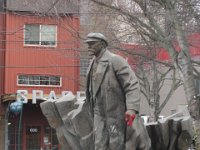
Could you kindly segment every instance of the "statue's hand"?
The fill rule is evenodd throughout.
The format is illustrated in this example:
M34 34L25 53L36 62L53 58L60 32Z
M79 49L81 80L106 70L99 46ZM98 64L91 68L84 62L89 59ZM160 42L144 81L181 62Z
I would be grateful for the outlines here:
M132 126L134 120L136 116L136 112L133 110L127 110L125 114L125 120L127 124L127 126Z

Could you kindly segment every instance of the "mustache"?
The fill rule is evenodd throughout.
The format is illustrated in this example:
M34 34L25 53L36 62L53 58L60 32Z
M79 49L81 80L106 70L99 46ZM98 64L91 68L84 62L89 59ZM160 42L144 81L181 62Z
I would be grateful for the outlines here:
M88 52L94 52L96 50L92 49L88 49Z
M89 56L93 56L94 54L94 50L92 49L88 49L89 55Z

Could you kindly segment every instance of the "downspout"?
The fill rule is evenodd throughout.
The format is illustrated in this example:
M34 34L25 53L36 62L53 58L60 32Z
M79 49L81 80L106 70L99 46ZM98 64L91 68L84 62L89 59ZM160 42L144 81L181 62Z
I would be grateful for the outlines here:
M6 110L5 115L5 150L8 150L8 143L9 145L8 138L8 121L9 113L10 101L9 103Z
M4 138L5 136L5 141L4 146L5 150L8 150L9 141L8 140L8 131L9 133L8 128L8 124L9 112L10 102L9 102L5 112L5 134ZM6 27L7 25L7 21L6 23L7 19L7 7L6 9L7 5L7 0L4 0L4 6L3 10L4 14L4 31L5 29L4 41L6 42L6 33L7 27ZM6 55L6 44L5 42L4 44L4 67L6 64L6 57L5 59ZM4 86L4 90L3 90L5 94L5 84L6 86L5 81L5 67L4 69L4 82L3 80L4 84L3 82Z

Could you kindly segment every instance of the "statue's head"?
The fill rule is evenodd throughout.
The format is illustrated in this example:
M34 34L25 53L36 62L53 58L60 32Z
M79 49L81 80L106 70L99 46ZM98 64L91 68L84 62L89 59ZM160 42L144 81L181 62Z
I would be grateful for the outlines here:
M107 39L103 34L99 33L94 33L92 32L87 35L86 43L96 41L104 41L107 47L108 45L108 40Z
M87 35L87 38L85 42L88 44L88 50L91 54L92 55L98 56L98 55L102 49L106 48L108 45L108 41L107 39L103 34L99 33L92 33L94 32L90 33Z

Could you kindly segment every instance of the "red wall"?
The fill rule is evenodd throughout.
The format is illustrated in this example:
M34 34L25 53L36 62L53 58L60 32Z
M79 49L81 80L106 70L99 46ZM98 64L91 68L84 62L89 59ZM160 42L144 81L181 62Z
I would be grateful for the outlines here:
M189 48L191 57L199 57L200 55L200 45L199 47L200 39L200 33L194 33L190 34L187 38L187 41L189 45ZM163 48L162 47L159 51L157 58L157 59L162 60L169 60L170 58L169 53ZM175 42L174 46L178 52L179 50L180 52L180 48L177 42Z
M3 66L5 65L4 62L5 42L4 43L5 37L5 15L4 13L0 13L0 97L4 92L4 68Z
M49 94L49 91L53 90L57 93L61 93L61 91L66 90L70 90L74 92L78 91L79 77L79 64L78 43L77 36L79 25L79 19L68 16L62 17L58 19L57 17L49 17L21 15L7 14L6 27L7 31L6 40L6 50L5 63L6 67L5 72L5 94L11 93L15 93L19 89L26 89L30 94L34 90L43 90L45 94ZM47 25L57 25L57 47L50 47L28 46L23 46L23 39L24 33L23 28L26 23L42 24ZM17 86L17 74L29 74L58 75L62 76L62 87L26 87Z

